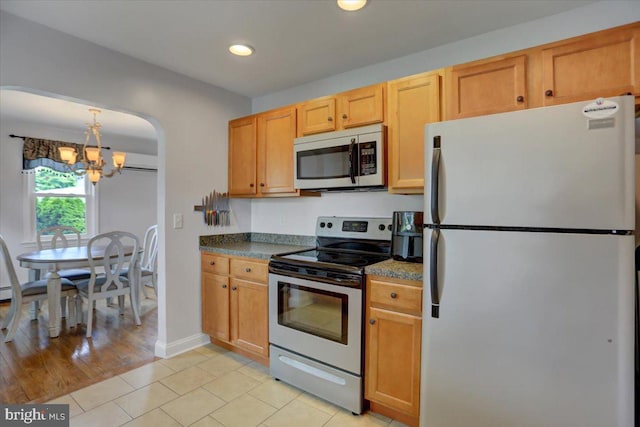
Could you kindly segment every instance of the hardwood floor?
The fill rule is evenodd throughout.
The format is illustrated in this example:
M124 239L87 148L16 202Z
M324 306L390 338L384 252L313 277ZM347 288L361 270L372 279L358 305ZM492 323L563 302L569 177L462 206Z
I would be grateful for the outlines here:
M124 316L119 316L117 307L106 307L106 301L98 301L94 316L92 339L85 338L86 324L73 328L67 327L63 318L61 336L52 339L48 337L48 314L46 302L43 306L37 321L29 320L29 304L24 305L19 327L12 342L3 343L6 331L0 332L0 403L42 403L154 361L154 347L157 336L157 307L154 295L142 301L141 314L142 326L136 326L127 300ZM8 314L9 304L4 302L0 306L0 319ZM83 307L86 313L87 303Z

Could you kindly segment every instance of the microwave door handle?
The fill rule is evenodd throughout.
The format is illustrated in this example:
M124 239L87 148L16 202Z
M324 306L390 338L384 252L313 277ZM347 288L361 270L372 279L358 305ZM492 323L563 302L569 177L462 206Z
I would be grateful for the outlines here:
M356 172L355 170L356 166L355 151L357 147L355 143L355 138L351 138L351 141L349 151L349 167L351 183L354 184L356 183L355 176L356 176Z

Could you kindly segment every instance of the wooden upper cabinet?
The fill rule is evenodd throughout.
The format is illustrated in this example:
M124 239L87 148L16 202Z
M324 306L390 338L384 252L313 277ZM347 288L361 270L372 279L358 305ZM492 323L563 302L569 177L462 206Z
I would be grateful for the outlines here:
M336 121L335 117L336 107L336 99L333 97L325 97L305 102L299 105L298 109L299 113L299 125L298 135L300 136L336 130Z
M617 96L628 93L640 96L640 25L634 26L577 38L567 42L555 43L541 50L542 57L543 105L550 105L588 100L599 97Z
M245 196L256 195L257 191L256 182L257 163L256 140L256 116L250 116L230 121L228 130L229 140L228 188L231 196Z
M258 131L258 192L262 194L295 192L293 184L293 164L294 160L293 147L293 141L296 135L296 107L289 107L258 115L257 127Z
M445 76L447 91L447 108L446 119L449 120L524 109L528 107L526 72L527 56L523 54L515 56L501 57L459 65L448 68Z
M298 105L298 113L299 125L297 135L301 136L379 123L384 122L384 96L385 84L381 83L333 95L307 101Z
M338 115L341 128L350 128L383 122L384 118L384 84L378 84L370 86L356 89L338 95L339 109Z
M400 193L422 193L424 189L424 126L428 123L440 121L440 75L436 72L417 75L388 82L387 96L388 100L388 149L389 191Z

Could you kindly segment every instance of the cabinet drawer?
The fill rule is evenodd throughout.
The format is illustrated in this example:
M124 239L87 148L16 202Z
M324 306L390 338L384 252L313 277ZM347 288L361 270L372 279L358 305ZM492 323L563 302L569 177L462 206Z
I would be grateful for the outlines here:
M206 272L222 275L228 275L229 271L229 259L225 257L203 252L201 256L201 271Z
M266 284L268 280L268 265L265 261L264 263L239 259L231 259L231 275L232 277Z
M422 297L422 289L418 287L389 283L375 280L371 280L369 289L368 289L371 306L382 306L391 309L395 309L403 311L409 311L415 313L421 313Z

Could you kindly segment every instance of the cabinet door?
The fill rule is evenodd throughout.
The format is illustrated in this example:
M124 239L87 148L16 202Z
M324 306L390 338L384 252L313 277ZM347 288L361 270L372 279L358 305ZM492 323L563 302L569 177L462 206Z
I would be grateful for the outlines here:
M221 276L206 272L202 272L202 328L203 332L212 337L229 342L229 318L229 291L228 287L229 281L228 277Z
M269 112L259 115L257 124L258 130L258 158L259 172L258 189L260 193L280 193L295 192L293 185L293 164L294 160L293 149L293 143L296 133L296 109L292 107Z
M324 132L336 130L335 109L336 102L334 97L326 97L302 103L298 108L298 113L300 124L299 135L306 135Z
M424 186L424 124L440 121L440 76L434 73L419 75L388 82L388 111L389 191L405 193L411 192L422 193Z
M365 398L416 417L419 413L420 373L421 329L421 317L368 307L367 311L366 336Z
M340 94L338 98L340 107L339 118L342 128L348 128L383 122L384 118L384 84L378 84L353 90Z
M229 192L231 196L256 195L256 180L257 157L256 134L256 120L255 116L252 116L229 121L229 169L228 173L229 177L228 181Z
M526 79L526 55L509 57L455 66L448 69L445 77L447 90L447 120L518 110L527 108Z
M268 300L267 285L231 278L231 342L238 347L260 354L264 356L268 356Z
M640 96L640 28L629 28L602 35L584 37L574 42L555 46L542 50L544 105L549 105L587 100L599 97L616 96L629 93Z

